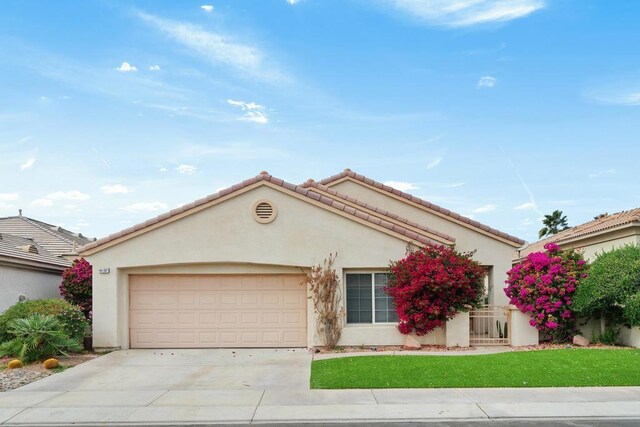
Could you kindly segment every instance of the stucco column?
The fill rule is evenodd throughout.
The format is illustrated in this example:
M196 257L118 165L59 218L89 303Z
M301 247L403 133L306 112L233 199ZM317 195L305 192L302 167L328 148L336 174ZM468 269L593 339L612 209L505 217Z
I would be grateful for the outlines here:
M509 308L510 312L509 332L512 346L520 346L537 345L539 342L539 333L537 329L529 324L530 315L521 312L518 308L510 304Z
M445 342L447 347L469 347L469 312L460 312L452 319L447 321L445 331L446 340Z

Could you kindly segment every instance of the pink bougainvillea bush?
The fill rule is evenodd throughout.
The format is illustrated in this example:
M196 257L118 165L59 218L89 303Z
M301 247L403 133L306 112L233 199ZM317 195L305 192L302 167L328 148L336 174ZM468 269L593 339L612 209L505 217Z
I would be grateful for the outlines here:
M67 268L62 275L62 282L59 288L62 297L69 302L80 307L87 319L91 320L92 302L92 265L82 258L74 261L71 267Z
M587 276L587 265L580 253L574 250L563 251L554 243L546 243L544 252L537 252L529 254L526 259L513 267L508 273L507 286L504 290L511 303L523 312L531 315L530 324L545 334L548 339L557 342L562 342L571 338L575 333L575 317L571 306L573 302L573 296L581 280Z
M480 264L471 259L473 253L459 253L451 248L443 246L428 246L410 253L404 259L391 263L389 283L386 289L394 301L399 320L398 328L401 333L408 334L414 331L418 335L424 335L439 327L444 326L447 320L453 318L457 313L479 305L484 293L484 278L487 272Z

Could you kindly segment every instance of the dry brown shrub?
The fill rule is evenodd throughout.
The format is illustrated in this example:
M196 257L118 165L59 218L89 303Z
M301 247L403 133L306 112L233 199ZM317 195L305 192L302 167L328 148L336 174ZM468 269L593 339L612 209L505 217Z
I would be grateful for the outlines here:
M313 304L316 315L316 331L317 335L324 346L329 349L334 349L339 341L344 324L344 309L342 305L342 295L339 278L333 266L337 254L330 254L329 258L325 259L323 263L312 267L306 278L301 284L308 286L311 291Z

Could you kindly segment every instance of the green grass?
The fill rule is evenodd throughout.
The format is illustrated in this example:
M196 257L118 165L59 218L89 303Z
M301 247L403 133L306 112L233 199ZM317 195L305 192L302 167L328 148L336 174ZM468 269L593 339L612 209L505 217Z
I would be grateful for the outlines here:
M313 361L311 373L311 389L399 388L537 387L630 386L640 386L640 350L574 349L514 352L486 355L448 356L359 356Z

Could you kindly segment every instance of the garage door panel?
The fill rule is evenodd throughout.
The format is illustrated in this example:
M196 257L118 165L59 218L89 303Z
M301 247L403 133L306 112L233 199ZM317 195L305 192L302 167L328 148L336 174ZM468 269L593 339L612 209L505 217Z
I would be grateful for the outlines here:
M300 276L282 275L134 275L130 277L130 330L131 348L204 347L297 347L306 346L306 308L307 300L305 288L298 284L304 279Z

